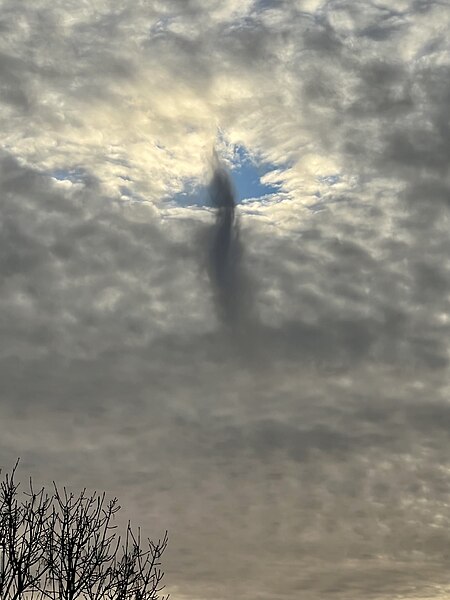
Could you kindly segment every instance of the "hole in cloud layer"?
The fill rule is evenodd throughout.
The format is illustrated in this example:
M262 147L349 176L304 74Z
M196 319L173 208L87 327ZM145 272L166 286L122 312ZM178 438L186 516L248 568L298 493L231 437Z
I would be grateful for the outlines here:
M238 203L248 200L258 198L272 194L278 193L280 187L267 184L262 181L263 176L277 168L274 164L263 163L257 166L243 147L238 147L236 154L239 158L239 162L237 168L233 169L232 174L236 190L236 198Z
M49 172L49 175L58 181L69 181L75 184L83 184L87 186L94 185L97 183L97 178L90 172L82 167L76 166L77 167L72 167L55 169Z
M263 176L279 168L270 163L264 163L256 164L244 147L238 145L234 153L234 159L230 167L231 176L234 186L237 204L244 203L247 201L265 197L279 193L279 187L263 182ZM195 180L189 180L184 183L184 189L171 197L170 201L179 206L211 206L211 203L207 185L199 185Z
M88 177L88 173L83 169L79 167L62 169L56 169L51 172L51 176L60 181L64 181L67 180L73 183L77 183L84 182Z

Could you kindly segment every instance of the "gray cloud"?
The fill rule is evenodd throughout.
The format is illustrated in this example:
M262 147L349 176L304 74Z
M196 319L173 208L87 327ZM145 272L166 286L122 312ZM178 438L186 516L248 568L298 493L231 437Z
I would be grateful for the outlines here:
M431 328L430 319L440 309L437 294L424 295L422 254L415 256L414 241L406 237L403 245L380 235L381 227L366 229L367 211L363 204L349 212L345 204L304 219L302 236L268 235L263 227L246 222L247 262L260 285L256 299L262 319L253 341L260 347L260 366L237 357L234 344L215 329L213 298L208 280L201 275L191 222L159 222L150 208L138 204L120 207L85 186L67 188L5 157L4 167L11 175L6 206L11 222L2 252L11 265L3 271L2 326L5 342L0 368L3 382L1 455L4 465L21 454L24 472L33 471L38 479L99 487L118 493L134 520L144 519L152 531L168 526L173 537L167 567L182 591L204 596L213 588L220 597L243 556L251 573L241 577L242 593L252 597L258 579L268 594L301 589L312 598L320 594L373 594L412 593L411 582L419 572L421 585L437 585L445 580L446 519L436 533L435 514L445 515L448 490L443 474L448 448L445 423L446 372L443 328ZM272 583L248 557L280 562L281 580ZM444 228L436 230L435 253L440 256L447 241ZM239 557L231 551L237 536L243 541ZM358 564L358 571L342 558L341 549ZM352 243L336 237L339 230L352 234ZM438 303L431 316L417 307ZM385 214L372 215L374 226Z
M76 487L91 486L119 496L125 512L152 534L168 528L171 537L166 566L169 589L181 598L229 597L229 583L240 597L327 598L445 597L448 579L449 509L447 412L449 315L448 140L448 7L438 2L401 1L395 9L373 2L212 2L88 3L69 8L65 2L18 3L4 0L1 4L0 85L2 220L0 230L0 381L0 464L6 467L22 456L22 476ZM277 168L280 195L234 208L228 195L228 209L187 208L166 203L187 181L205 180L204 164L219 125L223 134L218 153L230 162L238 145ZM236 335L224 335L223 322L232 322ZM202 267L209 251L209 272Z

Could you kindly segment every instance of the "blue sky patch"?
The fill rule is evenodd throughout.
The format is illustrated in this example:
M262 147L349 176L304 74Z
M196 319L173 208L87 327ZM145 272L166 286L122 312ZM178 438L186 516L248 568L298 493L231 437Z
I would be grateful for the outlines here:
M275 165L268 163L263 163L257 166L243 147L238 147L236 153L237 159L230 173L234 185L236 196L236 202L241 203L251 199L256 199L279 192L279 188L272 185L268 185L261 182L261 177L266 174L277 168ZM185 206L210 206L210 201L207 186L197 186L194 181L187 181L183 190L171 197L171 200L178 205Z
M76 167L71 169L56 169L50 172L51 176L60 181L67 180L76 183L85 182L89 177L88 173L84 169Z
M239 164L232 172L232 176L235 187L237 202L239 203L249 199L257 198L278 192L280 188L270 185L264 184L260 181L263 176L276 168L275 165L264 163L257 166L247 153L244 148L239 147L237 153L239 157Z

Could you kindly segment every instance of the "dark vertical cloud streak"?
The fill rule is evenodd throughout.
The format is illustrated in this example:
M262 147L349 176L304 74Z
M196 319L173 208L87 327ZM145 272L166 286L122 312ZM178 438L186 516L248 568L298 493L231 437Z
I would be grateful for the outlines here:
M213 174L209 186L209 194L211 202L216 211L216 218L212 228L209 259L209 275L214 292L219 318L228 326L234 328L241 322L248 309L245 299L246 295L242 267L242 254L243 250L236 210L235 192L231 178L226 168L214 153L213 162Z

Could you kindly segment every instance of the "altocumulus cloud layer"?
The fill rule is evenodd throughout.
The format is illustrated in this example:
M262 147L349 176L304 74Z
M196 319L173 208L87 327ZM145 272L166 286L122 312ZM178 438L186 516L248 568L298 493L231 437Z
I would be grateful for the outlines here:
M450 584L449 300L450 258L449 103L450 99L449 2L401 0L395 3L347 0L262 1L238 0L93 1L0 1L1 232L0 237L0 381L0 463L7 468L20 454L23 473L43 483L56 479L73 487L88 485L119 496L130 517L156 535L167 527L172 538L165 565L169 590L179 599L254 598L446 598ZM230 335L208 269L211 233L217 224L214 208L177 206L177 192L208 181L207 165L213 143L231 172L244 146L255 161L273 165L264 182L279 186L279 193L238 205L241 277L232 304L248 284L252 291L243 335Z

